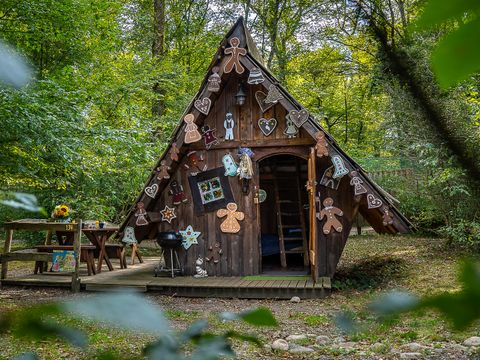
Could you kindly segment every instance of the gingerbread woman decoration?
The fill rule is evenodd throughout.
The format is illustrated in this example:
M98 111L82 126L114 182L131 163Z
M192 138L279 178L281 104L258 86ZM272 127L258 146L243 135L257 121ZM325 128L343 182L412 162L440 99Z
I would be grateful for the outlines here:
M170 184L170 189L169 191L172 196L172 201L173 205L178 205L182 203L187 203L188 201L183 189L183 186L179 184L176 180L172 180Z
M320 213L317 213L317 217L320 221L325 217L327 218L323 227L323 233L328 235L331 231L332 226L335 231L340 232L344 229L340 221L335 216L342 216L343 212L338 208L333 206L333 199L329 197L323 201L324 209L321 210Z
M176 143L174 142L171 146L170 152L169 152L171 160L174 161L178 162L179 161L179 157L178 155L180 151L178 148Z
M218 74L219 68L220 67L216 66L212 68L212 74L209 76L208 81L207 90L211 92L216 92L220 91L221 79L220 75Z
M141 226L148 225L148 220L146 219L147 213L145 209L145 206L143 202L138 202L136 206L137 209L134 214L136 218L137 218L135 223L137 226Z
M319 131L318 133L317 131L316 138L317 142L315 146L316 152L318 157L328 156L329 152L328 151L328 144L325 137L325 133L323 131Z
M171 168L170 166L166 165L166 161L164 160L163 159L160 163L160 167L157 167L157 173L158 171L157 178L160 182L161 181L164 179L168 179L170 178L170 174L167 172L172 169Z
M207 149L211 149L209 148L213 145L218 145L219 143L218 139L215 134L216 130L217 129L212 129L207 125L206 125L201 128L205 143L206 150Z
M225 233L238 233L241 229L238 221L244 220L244 213L237 210L237 204L233 203L228 203L225 209L219 209L217 212L217 217L221 218L227 216L220 226L221 231Z
M202 139L202 137L198 130L197 126L194 122L194 115L192 114L186 114L184 118L185 123L187 124L185 128L185 137L184 142L187 144L196 142Z
M385 226L394 224L393 223L393 216L391 213L389 208L385 206L383 209L383 225Z
M231 47L224 50L225 54L230 56L230 57L225 65L224 70L225 73L230 73L234 68L238 74L242 74L244 71L244 67L241 65L239 57L241 56L245 56L247 52L245 48L239 48L240 41L238 37L234 37L229 40Z
M350 183L350 185L354 186L354 195L359 195L363 194L367 192L367 189L361 184L363 184L363 180L359 177L357 172L356 171L352 171L350 174L351 178Z

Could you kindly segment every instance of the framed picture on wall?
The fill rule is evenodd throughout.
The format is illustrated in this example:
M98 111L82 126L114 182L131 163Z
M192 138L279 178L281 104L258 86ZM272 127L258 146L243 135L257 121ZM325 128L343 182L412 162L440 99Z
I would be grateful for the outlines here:
M193 200L195 213L198 215L204 214L206 212L211 212L224 207L229 203L234 201L233 194L229 182L228 177L224 175L225 167L221 167L198 173L196 176L189 176L188 178Z

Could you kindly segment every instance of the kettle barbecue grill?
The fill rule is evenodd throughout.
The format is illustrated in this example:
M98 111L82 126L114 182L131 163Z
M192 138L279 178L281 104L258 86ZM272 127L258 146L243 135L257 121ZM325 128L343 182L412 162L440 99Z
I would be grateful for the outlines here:
M172 278L175 277L175 273L183 274L183 268L180 263L177 251L182 244L183 238L180 233L176 232L159 232L156 240L158 244L162 250L162 256L165 261L165 268L162 263L162 259L160 259L159 264L153 271L156 278L160 273L165 272L170 272ZM168 249L170 253L170 266L168 269L166 266L166 262L165 253Z

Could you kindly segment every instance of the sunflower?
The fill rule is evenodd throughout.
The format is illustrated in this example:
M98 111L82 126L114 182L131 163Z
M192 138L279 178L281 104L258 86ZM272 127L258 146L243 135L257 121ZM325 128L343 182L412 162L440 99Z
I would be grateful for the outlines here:
M52 216L53 218L62 219L68 218L70 211L69 207L67 205L63 204L59 205L57 205L54 209L52 213Z

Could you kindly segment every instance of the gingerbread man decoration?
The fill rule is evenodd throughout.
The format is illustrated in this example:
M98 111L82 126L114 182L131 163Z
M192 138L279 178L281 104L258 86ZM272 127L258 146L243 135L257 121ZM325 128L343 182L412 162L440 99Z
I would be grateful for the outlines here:
M137 218L135 223L137 226L141 226L148 225L148 220L146 219L147 213L145 209L145 206L143 202L138 202L136 206L137 209L134 215Z
M328 144L325 137L325 133L323 131L319 131L318 133L317 131L316 138L317 142L315 146L316 152L318 157L328 156L329 152L328 151Z
M393 223L393 216L391 213L389 208L385 206L383 209L383 225L385 226L394 224Z
M173 143L171 146L170 152L169 152L171 160L174 161L178 162L179 161L179 157L178 155L180 151L178 148L176 143Z
M220 259L220 257L223 253L223 251L220 246L221 246L220 243L216 242L215 243L213 246L209 246L208 250L209 252L209 256L204 259L208 262L209 262L213 260L214 265L215 264L219 263Z
M202 153L198 153L195 151L190 151L187 155L186 161L184 165L185 169L193 170L189 173L194 176L198 174L199 171L204 171L207 169L207 165L205 163L202 168L200 162L204 162L204 157ZM197 169L198 171L194 170Z
M183 189L183 186L179 184L176 180L172 180L170 184L170 191L169 191L172 196L172 201L173 205L178 205L182 203L187 203L188 201Z
M329 197L323 201L324 207L317 216L318 219L321 220L326 216L326 221L323 227L323 233L328 235L331 231L332 226L335 231L340 232L344 229L340 221L335 216L342 216L343 212L338 208L333 206L333 199Z
M244 220L244 213L237 210L237 204L233 203L228 203L225 209L219 209L217 212L217 217L221 218L227 216L220 226L221 231L225 233L238 233L241 229L238 221Z
M203 135L204 139L206 148L209 149L213 145L218 145L219 141L215 134L216 130L217 129L212 129L207 125L206 125L201 128Z
M230 55L230 57L225 65L224 70L225 73L230 73L234 68L238 74L242 74L244 71L244 67L241 65L239 57L241 56L245 56L247 52L245 48L239 48L240 41L238 37L234 37L229 40L231 47L224 50L225 55Z
M156 167L158 168L156 169L158 173L157 175L157 179L160 181L164 179L168 179L170 178L170 174L167 172L172 169L171 168L170 166L166 165L166 161L164 160L162 160L160 164L160 167Z
M192 114L186 114L184 118L185 123L187 124L185 128L185 137L184 142L187 144L196 142L202 139L202 137L198 130L197 126L194 122L194 115Z

